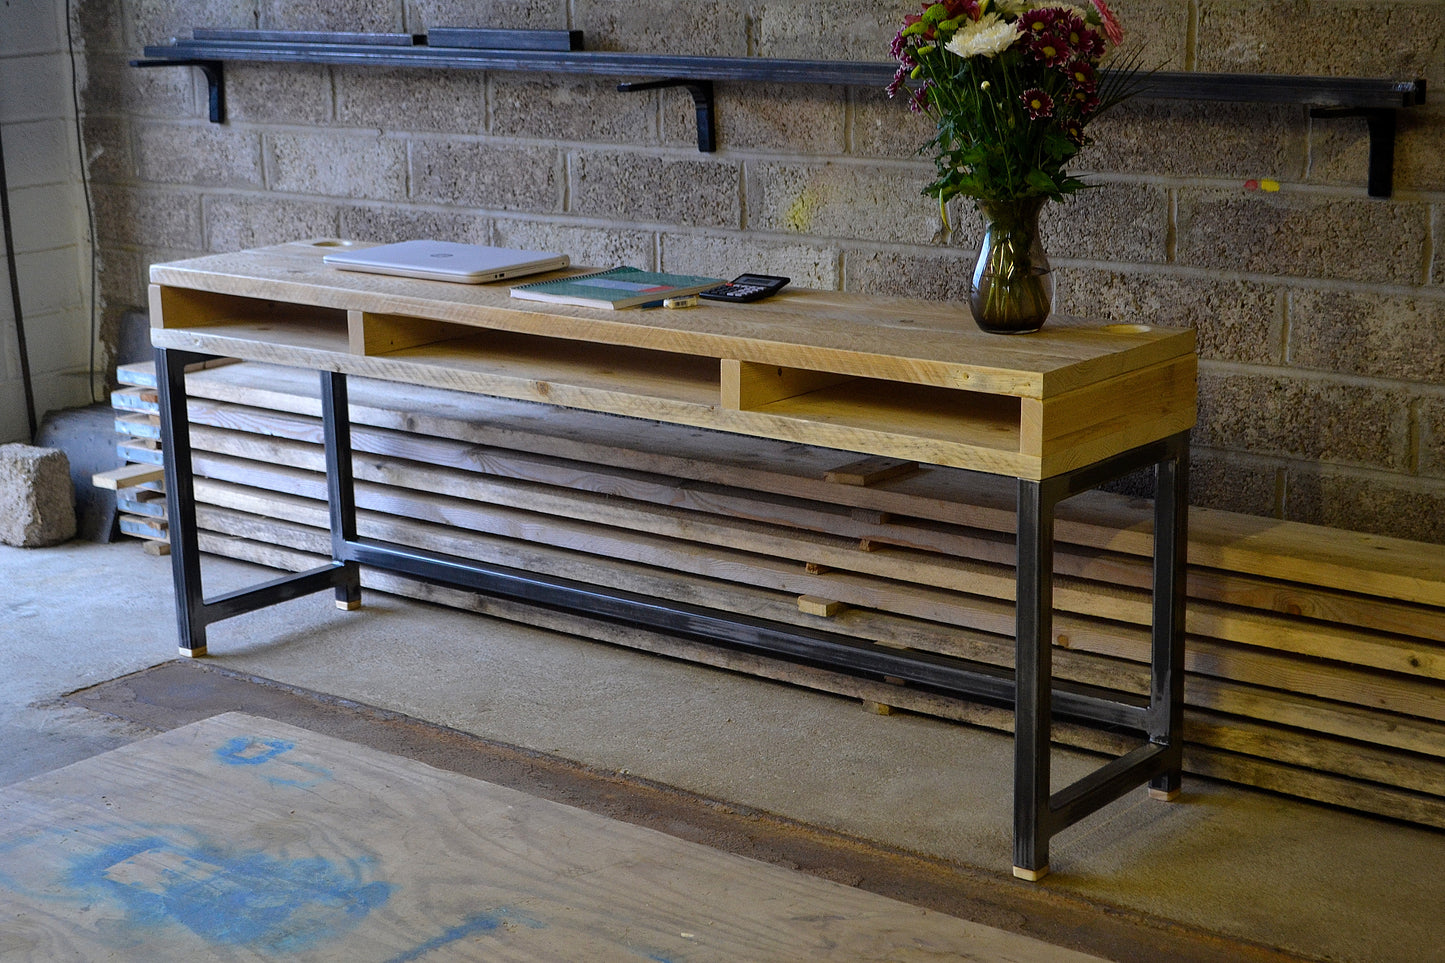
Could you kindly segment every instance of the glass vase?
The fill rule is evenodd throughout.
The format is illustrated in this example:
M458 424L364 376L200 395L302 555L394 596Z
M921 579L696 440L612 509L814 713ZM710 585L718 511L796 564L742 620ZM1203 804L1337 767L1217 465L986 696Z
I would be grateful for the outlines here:
M1005 200L978 200L978 208L983 220L983 234L970 288L970 308L977 325L986 332L1005 334L1032 333L1041 328L1051 312L1054 290L1053 275L1039 235L1038 223L1045 197Z

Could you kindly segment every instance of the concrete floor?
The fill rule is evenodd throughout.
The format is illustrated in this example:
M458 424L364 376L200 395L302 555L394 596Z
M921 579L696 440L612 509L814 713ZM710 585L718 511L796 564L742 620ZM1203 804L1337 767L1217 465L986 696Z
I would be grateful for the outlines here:
M1010 880L1011 744L1007 736L906 714L877 717L848 700L370 592L361 612L341 613L322 595L212 626L208 663L380 708L613 773L621 773L931 859L997 882L1002 899L1027 904L1039 893L1096 909L1101 921L1116 912L1309 958L1380 963L1445 960L1445 834L1191 778L1180 802L1150 801L1142 789L1054 839L1051 877L1036 887ZM171 660L176 654L168 559L147 557L133 541L106 546L79 542L44 550L0 549L0 783L7 784L153 733L151 728L60 701L61 694ZM217 560L207 562L208 593L259 579L260 570ZM1065 777L1093 761L1060 752L1055 768Z

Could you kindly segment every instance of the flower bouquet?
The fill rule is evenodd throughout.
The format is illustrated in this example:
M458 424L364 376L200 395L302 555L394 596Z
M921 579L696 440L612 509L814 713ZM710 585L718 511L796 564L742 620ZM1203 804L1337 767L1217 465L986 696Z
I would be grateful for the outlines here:
M947 202L958 195L973 197L984 220L984 236L970 291L970 307L981 328L1016 333L1039 330L1052 307L1052 276L1038 236L1037 217L1045 200L1056 200L1087 186L1064 169L1089 140L1084 133L1087 122L1131 94L1138 63L1129 57L1106 72L1099 65L1123 39L1120 24L1103 0L1091 0L1088 8L1059 3L1022 0L940 0L906 17L890 48L900 67L888 89L890 97L906 90L911 108L935 120L935 135L919 152L933 151L936 177L923 191L937 199L947 232Z

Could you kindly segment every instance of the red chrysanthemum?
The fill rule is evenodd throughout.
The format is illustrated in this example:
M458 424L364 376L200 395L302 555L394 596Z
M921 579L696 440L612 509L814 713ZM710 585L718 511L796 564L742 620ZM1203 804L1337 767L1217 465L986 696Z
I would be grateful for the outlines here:
M1053 115L1054 103L1051 97L1044 90L1037 88L1031 88L1023 92L1021 98L1031 119L1047 118Z
M1085 60L1076 60L1069 64L1066 71L1071 84L1076 90L1092 92L1097 88L1097 73L1093 65Z
M1072 58L1073 53L1064 38L1051 32L1032 37L1026 44L1026 48L1037 60L1041 61L1047 66L1055 67L1064 65Z
M1035 36L1051 31L1061 11L1054 8L1045 8L1031 11L1019 17L1017 24L1019 32L1031 36Z

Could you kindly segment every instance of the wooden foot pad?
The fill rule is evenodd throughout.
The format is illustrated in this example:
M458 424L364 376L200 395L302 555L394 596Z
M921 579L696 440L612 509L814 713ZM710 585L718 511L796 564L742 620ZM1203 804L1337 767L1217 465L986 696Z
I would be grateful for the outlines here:
M359 609L363 606L361 600L350 601L337 599L335 602L337 608L344 611L354 611Z
M191 658L197 658L205 656L207 653L206 647L202 646L197 648L191 648L179 647L179 654L184 657Z
M1177 789L1169 791L1149 788L1148 793L1151 798L1164 801L1173 801L1177 800L1183 790Z
M1050 873L1050 866L1046 865L1036 870L1027 869L1019 866L1013 866L1013 875L1017 878L1032 882L1038 882Z

